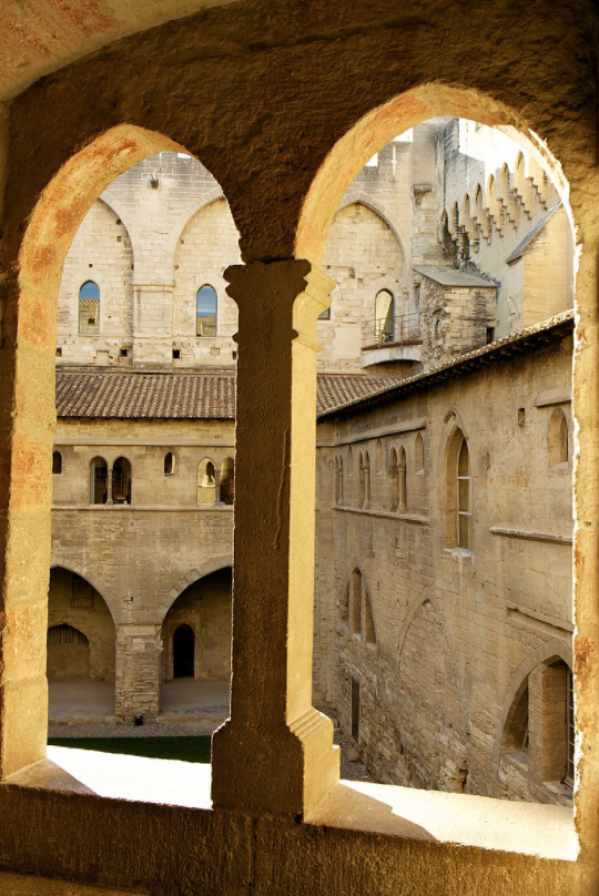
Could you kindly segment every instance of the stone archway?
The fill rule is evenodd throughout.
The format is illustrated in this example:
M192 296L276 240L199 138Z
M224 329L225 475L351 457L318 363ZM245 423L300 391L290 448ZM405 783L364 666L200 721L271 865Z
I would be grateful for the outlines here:
M47 669L49 692L49 719L78 718L104 718L114 715L114 701L116 638L115 626L110 609L100 593L88 579L64 567L56 566L51 569L48 604Z
M231 610L232 570L228 565L187 584L166 613L162 626L162 640L163 644L162 667L161 711L164 716L223 719L228 715L229 689L231 670Z

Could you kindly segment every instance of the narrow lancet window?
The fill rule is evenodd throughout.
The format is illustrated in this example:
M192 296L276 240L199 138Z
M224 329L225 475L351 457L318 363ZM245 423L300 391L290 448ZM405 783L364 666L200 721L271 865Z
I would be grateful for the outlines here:
M375 344L382 344L391 343L394 341L395 323L395 304L393 295L387 290L381 290L377 295L375 299Z
M212 337L216 336L217 315L217 294L213 287L209 285L204 285L196 292L196 336L203 337Z
M52 461L52 471L53 475L62 475L62 454L58 451L54 451Z
M130 463L125 457L120 457L114 463L112 479L112 496L114 504L131 504L131 499L132 472Z
M466 439L463 438L458 452L457 475L457 491L458 503L457 522L458 526L457 541L457 546L468 550L471 548L472 536L471 487L471 481L469 455Z
M100 333L100 290L98 284L90 280L84 283L80 288L79 293L79 331L80 335L96 335Z
M106 461L100 457L96 457L91 461L90 468L90 504L106 504L108 497L108 469Z
M234 462L232 458L226 458L222 463L220 477L220 501L227 505L234 505Z

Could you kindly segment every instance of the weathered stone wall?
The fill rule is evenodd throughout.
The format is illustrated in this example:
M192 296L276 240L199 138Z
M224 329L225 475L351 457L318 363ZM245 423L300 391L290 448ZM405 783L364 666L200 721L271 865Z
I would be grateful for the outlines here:
M319 630L318 638L331 637L334 650L316 649L323 666L315 672L319 690L335 708L345 734L351 734L351 677L360 684L360 752L376 776L383 781L475 793L568 801L568 790L527 773L524 785L516 786L509 774L498 775L498 752L510 688L520 685L530 671L522 668L538 654L537 663L550 659L555 641L569 657L572 634L571 523L572 513L570 483L573 434L569 403L571 339L554 348L491 365L488 369L432 387L426 392L339 421L320 460L320 477L334 477L334 457L343 458L344 498L329 514L319 499L319 537L325 547L334 541L335 608L332 634ZM453 547L446 481L456 475L446 461L449 440L457 427L467 437L472 477L472 540L470 550ZM568 418L570 461L553 466L549 459L550 417L558 405ZM357 625L353 616L353 571L360 571L374 619L377 643L368 642L366 618ZM390 451L406 451L406 512L391 511L394 483L390 476ZM359 500L357 456L370 455L371 507L363 510ZM318 570L330 588L325 548L319 552ZM416 438L424 440L424 470L418 473ZM317 607L327 603L317 578ZM388 436L371 435L385 429Z
M99 199L92 207L79 228L65 262L61 281L57 336L57 364L94 364L101 365L130 363L130 359L121 358L121 348L131 348L133 336L133 301L132 284L134 259L129 233L114 211ZM100 335L79 335L79 289L88 280L94 281L100 289Z
M87 581L73 582L73 575L68 569L53 568L50 577L48 626L69 625L86 636L90 646L80 650L78 645L60 645L49 647L48 668L48 678L89 677L94 680L115 681L115 626L108 607L100 594ZM106 544L101 550L102 556L112 546ZM80 659L86 666L85 670L75 664ZM101 562L96 571L100 573Z
M423 340L422 363L423 368L450 360L473 349L480 348L493 340L489 333L494 333L496 297L496 289L492 286L444 286L423 276L421 288L422 294L420 323Z
M369 6L242 3L204 12L194 21L177 22L110 44L115 36L107 6L83 21L72 15L70 32L76 50L61 55L59 63L47 43L31 41L31 53L53 74L12 102L2 153L5 179L2 261L4 280L1 447L5 461L0 479L3 525L2 778L43 755L45 733L43 655L50 528L50 456L52 438L54 311L62 260L82 215L118 169L154 150L165 133L198 154L223 186L241 234L245 262L306 257L317 263L323 236L345 189L370 155L411 122L441 113L515 125L521 132L541 135L543 145L562 164L582 248L576 291L581 336L575 357L574 408L577 422L575 576L577 694L581 742L576 822L581 834L577 860L560 862L488 848L433 842L426 822L365 835L373 802L390 826L394 818L386 802L349 794L345 817L353 830L338 831L340 813L325 824L297 823L297 761L293 752L280 751L287 690L296 683L280 656L280 613L235 644L234 677L239 682L234 715L243 701L244 671L257 668L265 678L272 667L264 641L276 641L276 704L256 705L256 729L248 726L237 742L237 755L263 760L272 780L267 796L281 779L294 798L280 806L293 820L273 818L257 804L231 793L231 806L211 812L49 792L5 782L0 793L3 814L12 820L2 828L2 855L5 866L77 882L162 892L164 896L197 892L198 888L269 895L339 890L384 895L401 889L446 894L479 892L482 881L499 894L595 892L597 889L597 6L587 0L565 4L558 17L546 15L545 4L514 5L501 0L492 7L434 0L426 6L371 3ZM243 423L237 451L248 475L235 536L257 548L252 508L256 502L266 518L257 535L271 545L281 522L260 500L260 483L252 487L250 471L265 459L281 458L270 481L285 481L289 458L280 451L282 407L307 404L292 386L286 352L271 353L268 382L262 374L252 393L259 415L276 407L278 417L258 435ZM273 580L281 582L290 567L298 575L302 531L273 551L263 602L274 600ZM252 265L254 293L265 297L261 322L270 318L280 296L267 283L272 264ZM243 622L249 605L263 619L259 590L237 589L235 615ZM302 605L290 621L288 643L312 639ZM84 33L86 49L103 48L91 57L61 69L63 58L80 55L74 36ZM236 557L235 579L247 582L256 557L249 552ZM310 783L322 772L321 753L307 756L306 779ZM290 323L275 330L282 349L291 347ZM56 216L45 216L42 229L34 211L56 203ZM296 523L298 494L281 499ZM259 342L247 375L263 373L256 360L267 341ZM24 44L6 53L20 71ZM82 170L81 191L65 190ZM77 153L84 152L64 175L60 168ZM141 27L159 22L145 11ZM111 141L101 137L108 127L118 128ZM302 447L301 438L291 435L296 456ZM47 831L60 831L60 850ZM21 25L29 10L14 10ZM311 434L305 436L305 451L310 453ZM288 607L282 588L275 595Z
M181 366L186 367L202 364L233 364L236 353L232 337L237 330L237 306L225 293L226 284L223 278L223 271L228 265L239 262L238 234L229 209L224 198L211 203L196 214L186 226L178 242L174 260L173 331L173 348L181 350L181 360L173 362L173 367ZM196 337L196 293L203 285L210 285L217 293L217 312L216 337Z
M498 286L496 336L501 338L518 329L538 322L571 306L573 297L572 231L563 208L541 229L530 250L544 259L539 265L531 261L524 291L529 308L522 312L522 293L512 292L508 259L532 230L539 225L546 214L560 199L555 187L534 156L515 140L492 129L464 119L451 119L439 135L439 142L444 151L444 162L438 172L449 230L456 243L456 253L462 233L467 239L467 259L479 271L485 274Z
M56 446L63 456L62 474L54 476L52 564L66 567L92 583L106 603L117 627L116 664L116 715L129 719L138 711L152 717L158 713L163 643L162 626L166 613L189 586L215 570L231 566L233 507L220 504L218 488L212 492L212 504L197 505L197 469L204 458L212 458L218 482L222 461L234 457L232 421L137 421L133 427L127 420L61 420L56 437ZM111 470L117 457L127 457L132 467L131 504L90 504L90 463L94 457L103 456ZM210 598L215 605L208 613L204 637L215 644L209 647L202 677L226 677L230 647L230 587L227 607L221 597ZM170 450L175 456L174 473L164 474L164 457Z
M407 312L407 267L403 249L397 238L381 217L363 204L352 203L338 212L331 227L323 259L323 268L338 284L332 295L330 320L318 322L318 337L323 346L320 358L321 369L340 372L356 372L362 347L375 343L375 296L384 288L394 296L397 316Z
M163 681L173 680L173 636L177 627L183 623L189 625L194 633L194 680L229 681L231 668L231 569L217 571L189 586L175 602L167 614L162 627L163 651Z

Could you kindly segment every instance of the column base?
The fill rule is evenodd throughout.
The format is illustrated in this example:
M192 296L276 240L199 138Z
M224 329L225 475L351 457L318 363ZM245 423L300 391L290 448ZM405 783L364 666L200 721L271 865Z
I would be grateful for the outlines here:
M213 736L212 781L213 807L296 817L299 821L303 819L329 794L339 781L340 749L333 745L333 724L329 718L311 707L292 723L277 730L258 731L251 722L244 725L228 720Z

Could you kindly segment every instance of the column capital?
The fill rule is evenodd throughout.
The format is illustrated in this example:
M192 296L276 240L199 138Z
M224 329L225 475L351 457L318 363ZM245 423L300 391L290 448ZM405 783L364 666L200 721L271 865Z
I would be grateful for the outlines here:
M240 330L246 322L246 315L261 321L264 312L277 321L287 322L295 336L310 344L317 350L321 347L314 342L316 322L320 314L331 305L331 293L336 283L316 266L304 259L289 259L270 263L258 262L247 265L232 265L225 270L224 277L228 281L227 293L238 305L240 313Z

